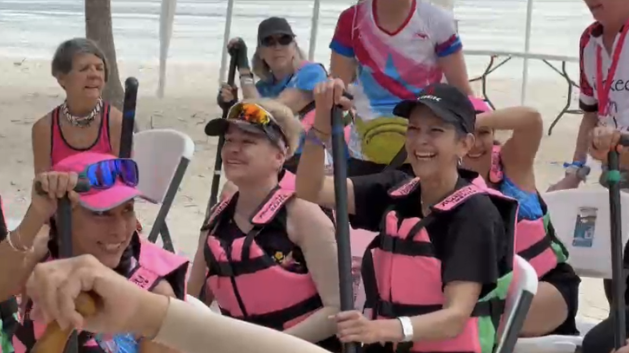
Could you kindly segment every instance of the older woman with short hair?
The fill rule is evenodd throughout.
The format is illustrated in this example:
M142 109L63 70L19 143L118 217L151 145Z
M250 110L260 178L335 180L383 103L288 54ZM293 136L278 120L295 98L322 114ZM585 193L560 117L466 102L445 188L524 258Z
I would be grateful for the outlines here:
M66 96L65 101L36 122L32 129L32 145L34 157L34 168L36 174L47 171L60 160L80 152L89 151L107 154L118 155L123 113L102 99L102 93L108 78L108 64L104 54L97 44L87 38L75 38L63 42L58 47L54 55L51 66L51 73L65 92Z

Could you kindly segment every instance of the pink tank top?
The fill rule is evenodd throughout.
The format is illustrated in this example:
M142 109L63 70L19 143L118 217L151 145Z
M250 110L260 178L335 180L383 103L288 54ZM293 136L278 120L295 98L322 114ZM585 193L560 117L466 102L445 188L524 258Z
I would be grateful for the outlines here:
M99 133L97 138L92 145L86 148L77 148L70 145L65 139L61 130L59 117L61 109L58 107L52 112L51 133L51 166L66 158L75 154L87 151L106 154L113 154L113 149L112 149L109 137L109 121L110 105L104 101L101 116L101 120L99 128Z

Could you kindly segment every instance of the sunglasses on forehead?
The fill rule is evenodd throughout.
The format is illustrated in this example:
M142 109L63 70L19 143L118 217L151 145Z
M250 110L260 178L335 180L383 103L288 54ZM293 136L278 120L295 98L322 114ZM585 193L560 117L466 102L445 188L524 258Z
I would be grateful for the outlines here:
M274 36L270 36L266 37L261 40L261 45L267 47L272 47L278 45L282 46L286 46L293 42L293 37L289 35L282 35L278 37Z
M262 107L260 105L251 103L240 103L233 106L229 111L227 117L228 120L236 120L245 121L252 124L265 126L270 124L273 120L272 115Z
M139 171L136 162L130 159L126 159L120 158L101 161L87 166L81 175L81 177L86 178L89 182L91 188L102 190L112 188L118 179L127 186L136 187L139 181Z

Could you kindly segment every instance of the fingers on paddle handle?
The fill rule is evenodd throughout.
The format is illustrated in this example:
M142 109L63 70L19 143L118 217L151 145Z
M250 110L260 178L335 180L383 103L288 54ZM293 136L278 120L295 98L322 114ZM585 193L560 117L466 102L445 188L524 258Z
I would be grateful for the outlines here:
M88 180L87 179L79 178L79 179L76 186L75 186L73 190L78 193L83 193L88 191L92 188L91 187ZM35 184L35 189L37 193L37 194L42 195L48 194L43 190L41 182L37 181Z
M56 321L54 321L47 325L45 332L36 343L31 352L34 353L63 353L64 349L73 330L72 328L62 329ZM76 311L84 317L87 317L95 315L97 311L97 299L96 294L81 292L75 300Z
M621 134L618 144L619 145L625 147L629 147L629 135L625 134Z

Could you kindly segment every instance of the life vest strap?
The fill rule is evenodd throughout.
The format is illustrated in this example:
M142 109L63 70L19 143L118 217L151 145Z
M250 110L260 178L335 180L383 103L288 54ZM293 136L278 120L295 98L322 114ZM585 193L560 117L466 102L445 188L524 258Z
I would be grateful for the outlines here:
M315 295L301 302L287 308L278 311L257 315L250 315L245 318L234 316L227 310L221 308L221 313L226 316L245 320L248 322L262 326L278 330L283 331L285 323L307 314L315 311L323 307L323 304L319 295Z
M540 255L547 249L552 246L552 241L548 236L544 236L544 237L525 250L519 252L518 255L522 257L528 261Z
M443 305L439 304L435 305L417 305L396 303L388 301L379 300L377 304L376 312L381 316L392 318L403 316L415 316L428 314L443 309ZM505 300L496 298L491 300L477 302L471 315L473 317L500 317L504 311L506 305Z
M277 265L273 259L268 256L262 256L242 261L235 261L231 262L227 261L216 261L213 266L211 275L215 275L221 277L237 277L242 275L255 273Z
M375 247L387 252L395 254L410 256L435 257L435 253L433 245L429 242L415 241L392 236L384 233L377 237Z

